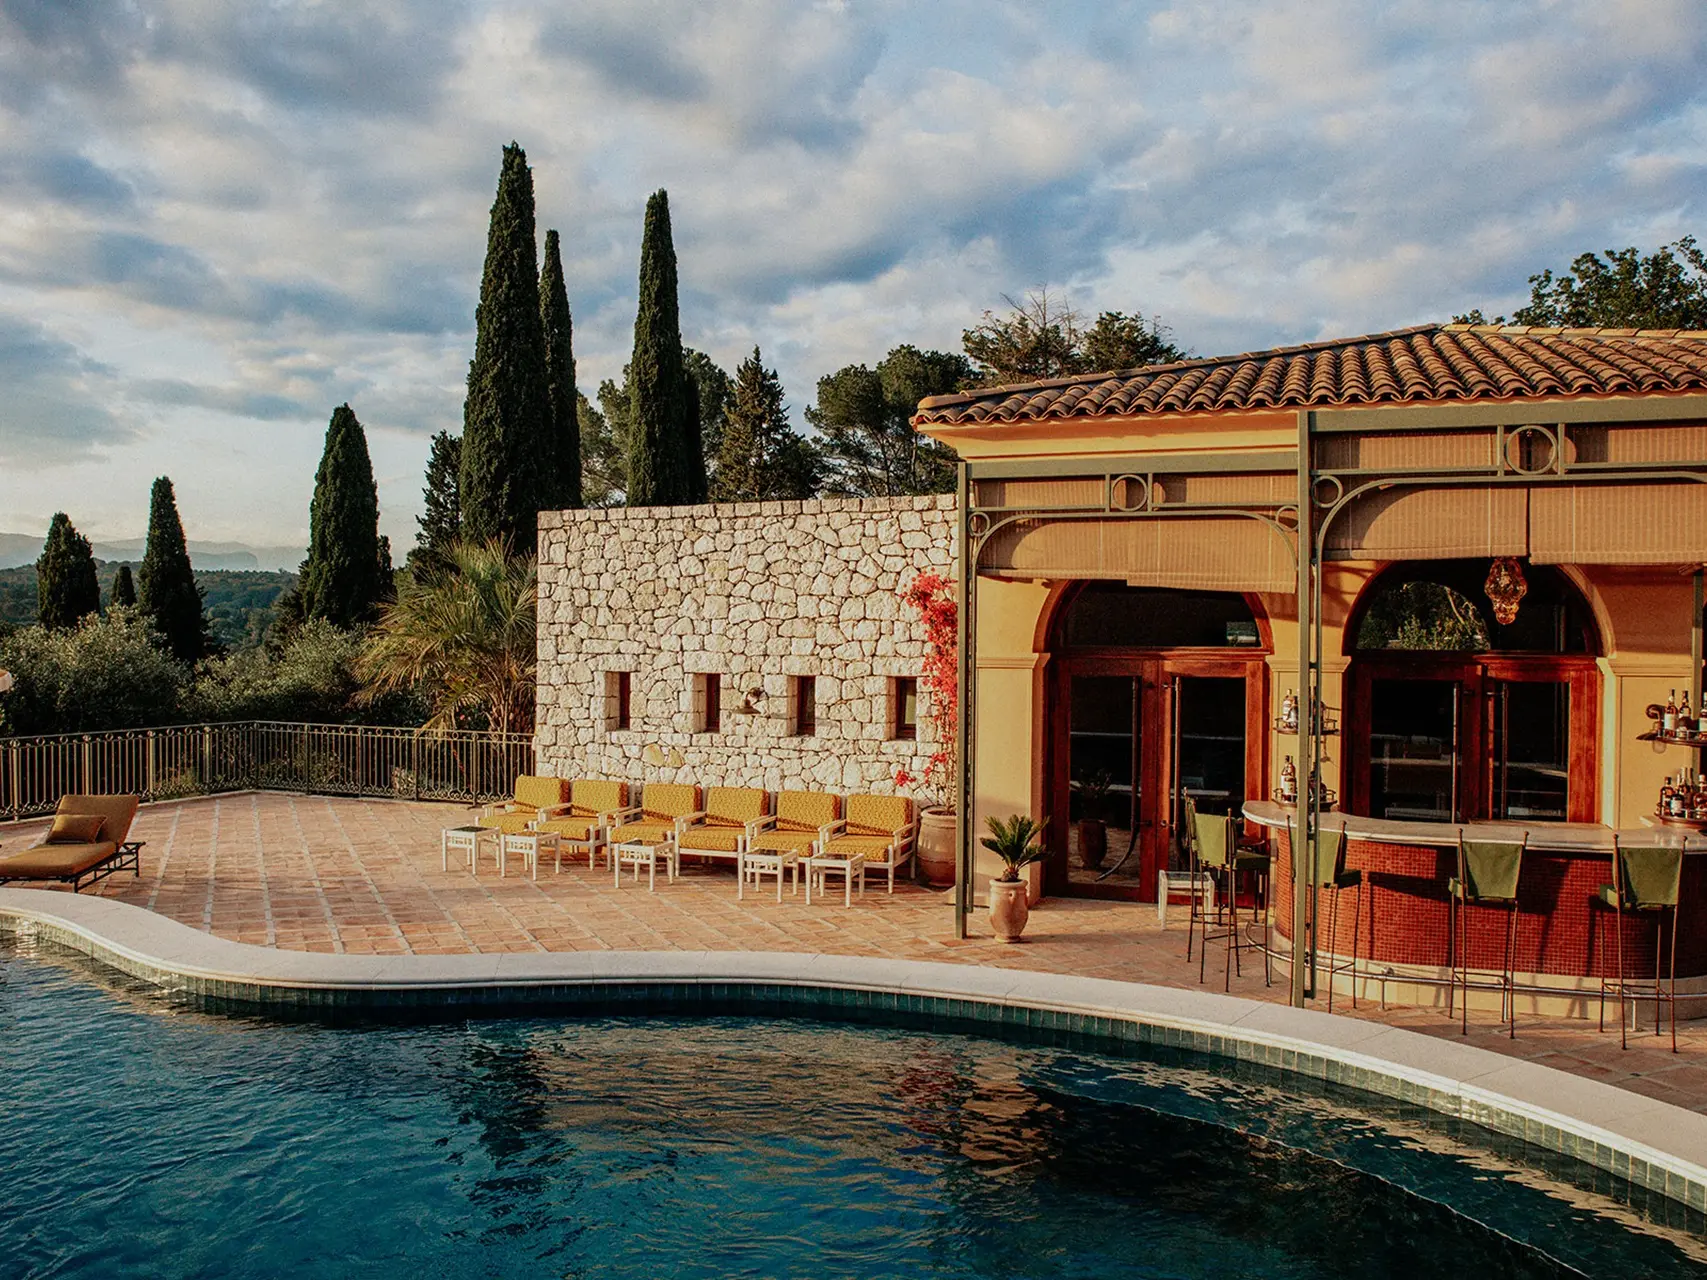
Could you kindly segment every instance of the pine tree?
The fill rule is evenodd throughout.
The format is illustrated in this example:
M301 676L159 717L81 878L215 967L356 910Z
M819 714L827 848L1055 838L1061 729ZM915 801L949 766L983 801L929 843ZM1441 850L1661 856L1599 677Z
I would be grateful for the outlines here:
M100 593L90 542L76 530L65 513L61 512L53 516L42 554L36 563L39 623L49 630L74 627L81 618L99 611Z
M972 382L974 374L969 360L958 354L918 349L906 344L895 348L874 368L853 364L818 380L817 404L805 410L806 419L820 432L822 454L829 475L827 491L836 495L885 497L953 491L956 457L950 449L913 430L909 421L922 398L953 392Z
M639 272L639 298L630 371L633 429L629 439L627 501L630 506L692 504L706 501L708 485L701 438L698 392L685 366L680 330L676 260L672 238L667 193L660 189L647 201Z
M551 462L550 474L541 474L540 506L548 510L582 507L581 462L571 316L561 258L558 231L547 230L540 290L550 411L550 447L542 452Z
M407 568L415 573L440 571L449 565L448 550L460 537L461 525L459 494L459 477L462 440L446 431L441 431L432 438L423 489L424 513L417 518L418 529L415 546L408 555Z
M179 660L191 664L210 652L209 627L204 611L202 593L195 582L171 480L162 476L154 481L145 555L140 568L138 603L156 631L165 639L169 652Z
M120 564L117 569L111 589L109 602L112 607L134 607L137 603L137 595L130 564Z
M304 618L321 618L343 628L372 622L383 592L380 570L377 492L364 430L348 403L335 409L330 419L310 509L310 545L299 575Z
M775 371L764 369L758 347L738 368L723 427L713 497L720 501L758 501L803 499L816 492L820 468L815 448L790 427L782 387Z
M536 544L542 455L550 443L550 407L536 249L533 182L523 149L513 143L505 148L496 197L491 213L487 253L476 319L476 349L469 369L459 484L462 536L478 541L498 536L520 552L531 552Z

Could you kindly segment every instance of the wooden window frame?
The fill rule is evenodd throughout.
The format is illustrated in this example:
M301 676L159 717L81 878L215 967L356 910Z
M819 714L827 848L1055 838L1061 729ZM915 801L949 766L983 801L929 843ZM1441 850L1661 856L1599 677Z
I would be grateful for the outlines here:
M1600 790L1600 673L1595 657L1584 654L1534 654L1407 651L1359 654L1345 676L1346 712L1342 728L1346 761L1344 811L1367 817L1371 775L1371 682L1376 679L1431 679L1456 682L1460 690L1459 821L1489 821L1493 788L1494 726L1489 704L1500 682L1555 682L1569 685L1570 739L1565 822L1599 822Z
M893 741L917 741L919 709L918 694L918 678L914 676L892 676L889 681L889 739ZM903 718L906 701L905 692L910 689L915 713L910 723Z
M800 737L816 737L816 676L803 674L791 677L793 697L793 735Z

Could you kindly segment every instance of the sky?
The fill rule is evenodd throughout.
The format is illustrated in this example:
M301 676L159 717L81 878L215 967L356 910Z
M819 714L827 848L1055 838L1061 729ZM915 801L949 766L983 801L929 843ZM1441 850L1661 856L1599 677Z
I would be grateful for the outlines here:
M1707 6L1696 0L1278 0L1169 3L591 0L543 5L490 0L0 0L0 532L43 532L56 509L102 540L141 534L153 476L170 474L190 538L303 546L313 479L331 409L348 401L368 430L383 516L399 559L413 540L428 437L460 425L488 218L504 143L523 145L535 176L539 228L561 231L581 389L619 374L631 342L645 198L668 188L679 262L683 339L730 369L756 346L782 377L797 423L822 375L906 343L952 351L985 310L1044 285L1090 316L1106 308L1158 317L1194 355L1218 355L1442 320L1473 307L1506 313L1527 299L1529 275L1585 252L1707 234Z

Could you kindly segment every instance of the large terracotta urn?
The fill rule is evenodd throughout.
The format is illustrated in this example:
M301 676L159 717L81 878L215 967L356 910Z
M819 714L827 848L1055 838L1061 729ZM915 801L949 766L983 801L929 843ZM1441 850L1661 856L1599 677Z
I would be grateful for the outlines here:
M1022 880L1006 881L993 879L988 886L989 915L993 933L1001 941L1010 943L1019 942L1029 919L1029 907L1027 899L1027 884Z
M917 846L919 869L927 883L938 888L951 886L956 882L955 813L953 809L942 806L933 806L921 810Z
M1084 869L1094 871L1100 869L1106 857L1106 826L1100 819L1081 819L1076 825L1079 862Z

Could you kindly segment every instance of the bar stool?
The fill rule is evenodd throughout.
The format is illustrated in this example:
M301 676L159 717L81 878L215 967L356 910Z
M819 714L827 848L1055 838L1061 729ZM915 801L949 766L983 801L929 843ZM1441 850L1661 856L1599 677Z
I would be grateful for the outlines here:
M1327 967L1328 987L1327 1011L1332 1012L1334 992L1333 978L1339 973L1349 971L1352 976L1352 1004L1357 1008L1358 992L1357 982L1361 908L1362 871L1357 869L1346 869L1343 864L1346 844L1344 827L1333 829L1317 828L1314 852L1308 859L1309 869L1308 882L1312 891L1311 919L1319 926L1320 894L1327 890L1333 893L1328 934L1330 951L1337 936L1337 913L1341 893L1348 889L1354 890L1354 929L1352 953L1349 961L1330 962ZM1300 846L1295 823L1288 819L1288 835L1296 866ZM1301 944L1295 939L1294 956L1301 952ZM1321 951L1318 932L1317 951Z
M1617 977L1611 982L1601 979L1599 1028L1603 1031L1608 986L1616 986L1619 997L1622 1047L1628 1048L1628 1025L1627 1006L1629 1002L1652 999L1655 1003L1655 1035L1660 1035L1662 1005L1671 1009L1672 1051L1677 1052L1675 957L1677 938L1677 914L1684 854L1681 846L1623 847L1614 834L1613 885L1601 885L1590 904L1612 909L1617 939ZM1655 965L1651 991L1643 981L1626 979L1624 971L1624 933L1621 916L1627 911L1656 913ZM1669 911L1671 926L1670 964L1662 966L1664 926Z
M1242 976L1241 951L1247 948L1265 950L1265 978L1268 974L1266 949L1244 938L1240 928L1235 880L1238 870L1266 871L1269 860L1266 852L1244 848L1238 843L1239 819L1229 815L1203 815L1190 806L1187 811L1191 818L1193 873L1225 879L1225 901L1217 904L1212 928L1210 911L1197 909L1195 896L1191 928L1200 932L1200 983L1206 979L1207 946L1210 942L1226 940L1228 949L1224 989L1230 990L1231 977L1236 970ZM1188 938L1188 959L1192 944Z
M1454 953L1449 993L1449 1017L1454 992L1462 992L1462 1034L1468 1034L1468 993L1471 985L1468 952L1468 907L1472 905L1503 909L1507 915L1506 941L1497 989L1502 992L1502 1015L1508 1020L1509 1034L1515 1039L1514 955L1518 889L1528 833L1524 832L1519 842L1466 841L1460 827L1458 846L1458 873L1449 882L1449 947ZM1486 990L1491 984L1478 981L1477 986Z

